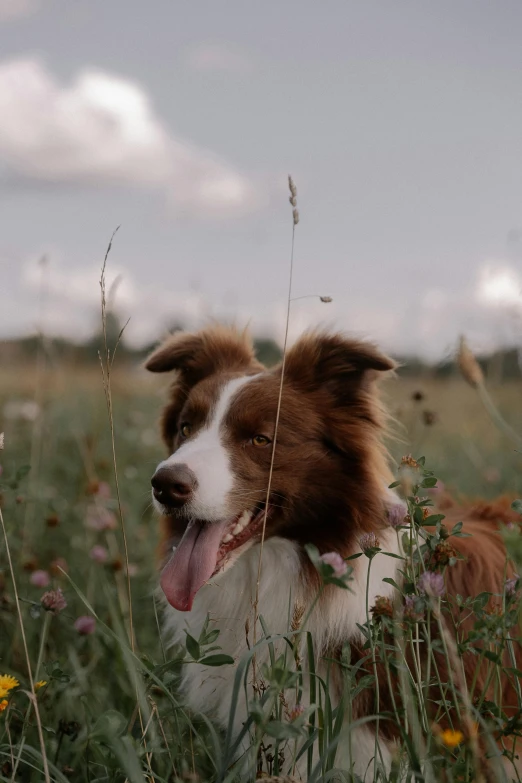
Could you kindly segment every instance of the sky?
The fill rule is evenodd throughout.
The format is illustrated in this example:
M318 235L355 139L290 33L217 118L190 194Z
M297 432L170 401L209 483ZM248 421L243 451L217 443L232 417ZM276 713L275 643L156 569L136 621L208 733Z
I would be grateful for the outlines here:
M110 237L118 225L106 272L115 309L128 323L126 339L136 346L158 339L176 322L195 329L213 318L228 320L281 340L285 329L292 227L287 180L289 172L297 184L300 221L296 228L290 324L290 339L311 326L341 329L379 342L386 351L435 359L450 354L462 332L478 351L522 342L522 10L521 0L438 0L434 4L408 0L267 0L262 4L244 0L155 0L154 4L127 0L0 0L0 339L43 331L82 340L99 325L99 272ZM319 295L333 297L330 304L321 303Z

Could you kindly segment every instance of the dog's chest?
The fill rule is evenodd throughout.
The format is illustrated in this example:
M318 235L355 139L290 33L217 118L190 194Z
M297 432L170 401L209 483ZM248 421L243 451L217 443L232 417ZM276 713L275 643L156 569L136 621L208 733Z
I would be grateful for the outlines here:
M210 617L210 627L220 631L217 642L222 652L233 657L237 664L254 642L262 640L265 634L259 622L254 635L254 607L258 577L260 546L256 545L243 555L229 570L213 579L198 592L192 610L186 614L167 606L164 617L164 631L167 644L185 643L186 632L198 639L206 620ZM300 554L297 545L285 539L273 537L264 543L258 594L258 612L269 635L288 634L297 614L301 622L316 599L316 591L304 580ZM344 642L361 637L357 625L365 623L367 614L366 591L368 568L366 558L360 558L354 562L354 573L349 590L328 588L307 620L305 630L311 632L316 658L341 647ZM196 664L184 666L182 686L185 700L193 710L205 713L223 726L228 726L230 703L237 666L208 667ZM382 579L394 575L396 561L380 554L372 563L368 599L371 608L377 595L390 595L393 589ZM381 536L383 549L391 553L398 549L394 531L388 530ZM269 660L269 647L264 642L256 654L256 663L260 667ZM247 704L238 707L238 724L245 718ZM284 641L279 646L284 650Z
M198 592L191 612L183 613L167 606L164 616L164 632L167 644L184 644L187 632L197 639L208 617L210 617L210 627L221 631L215 644L220 646L222 652L233 657L236 663L254 642L254 619L260 548L257 544L243 555L229 570L213 579ZM258 595L258 614L262 617L267 630L272 635L285 633L290 626L295 605L302 600L302 589L300 559L296 545L284 539L271 538L264 544ZM192 709L206 713L224 726L228 723L230 701L236 669L235 665L212 667L188 664L184 669L182 685L185 698ZM259 665L268 660L268 646L264 645L256 657ZM258 642L264 635L258 622L256 633Z

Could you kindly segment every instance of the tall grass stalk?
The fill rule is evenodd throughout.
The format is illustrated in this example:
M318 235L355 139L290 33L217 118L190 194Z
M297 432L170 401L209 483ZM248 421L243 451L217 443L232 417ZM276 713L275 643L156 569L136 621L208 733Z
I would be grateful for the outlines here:
M135 639L133 621L132 597L129 567L129 561L128 544L120 493L115 442L115 436L111 380L111 372L114 356L126 325L122 328L112 352L108 344L107 329L106 277L105 276L108 257L112 248L112 244L119 227L117 227L112 234L107 248L102 266L100 281L101 299L101 315L102 323L104 356L99 355L110 429L113 466L119 516L122 536L127 582L127 589L129 636L131 647L134 653L135 647Z
M10 548L7 532L1 508L0 505L0 519L10 574L12 582L16 608L20 629L30 688L30 699L34 707L41 752L42 763L45 783L50 783L50 778L49 769L42 726L35 688L23 619ZM14 783L17 768L24 744L24 737L22 735L17 762L14 766L12 780Z
M299 221L295 201L297 192L291 176L289 176L290 202L293 206L291 247L289 268L287 301L284 338L281 365L281 373L278 396L271 456L262 529L256 583L255 599L253 604L254 618L253 638L255 646L257 638L257 629L259 598L259 591L261 576L263 551L268 513L276 449L283 390L288 338L292 292L294 260L295 236L296 227ZM254 679L255 677L255 661L254 663Z
M110 430L113 467L118 509L124 552L127 594L127 612L122 611L125 617L127 613L129 641L132 653L136 652L136 643L133 620L132 594L130 576L128 543L121 499L116 452L111 379L111 371L115 355L126 325L121 330L111 354L111 350L108 344L107 331L106 272L107 261L112 247L113 240L120 227L116 227L111 237L103 261L100 279L101 303L101 312L104 356L99 355ZM142 735L145 736L145 729L141 705L140 707L141 698L138 677L135 668L131 667L136 695L136 702ZM147 755L149 770L152 775L150 754Z

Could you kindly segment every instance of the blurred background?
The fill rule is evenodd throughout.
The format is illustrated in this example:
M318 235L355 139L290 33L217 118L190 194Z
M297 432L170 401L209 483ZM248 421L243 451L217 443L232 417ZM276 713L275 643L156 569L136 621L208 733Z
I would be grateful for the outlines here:
M45 434L53 401L104 403L100 367L100 269L110 237L118 225L107 267L109 345L126 325L114 364L116 385L150 399L145 428L156 454L161 451L153 426L164 388L141 370L141 359L167 330L198 327L214 317L251 325L261 358L270 363L279 357L284 330L292 218L287 186L288 172L297 183L300 220L297 230L290 340L312 324L341 329L373 339L403 363L398 380L389 386L390 404L399 425L397 450L430 450L444 477L470 491L516 490L520 456L490 422L473 390L460 379L453 359L460 334L465 334L486 375L488 386L511 425L521 431L522 257L522 103L520 99L522 5L516 0L493 4L480 0L420 4L414 0L264 3L132 3L125 1L68 3L63 0L0 0L0 426L10 436L18 420Z

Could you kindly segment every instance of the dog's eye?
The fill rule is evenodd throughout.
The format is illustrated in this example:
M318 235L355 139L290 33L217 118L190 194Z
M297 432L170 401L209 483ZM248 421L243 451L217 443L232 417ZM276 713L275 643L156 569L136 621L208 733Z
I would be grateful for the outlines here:
M180 431L181 437L186 438L190 437L191 431L191 425L188 423L182 423L180 427Z
M258 447L263 447L269 445L271 442L269 438L263 435L260 434L254 435L251 440L252 445Z

